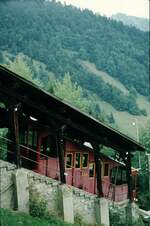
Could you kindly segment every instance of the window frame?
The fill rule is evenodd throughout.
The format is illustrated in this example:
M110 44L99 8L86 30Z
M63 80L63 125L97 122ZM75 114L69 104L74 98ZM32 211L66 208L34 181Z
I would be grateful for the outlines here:
M81 159L81 155L82 157L81 152L75 152L75 156L74 167L76 169L81 169L82 164ZM80 154L80 167L76 167L76 158L77 154Z
M109 162L104 162L103 165L103 177L109 177L110 173L110 167ZM108 165L108 175L105 175L105 165Z
M68 169L72 169L73 167L73 153L69 152L67 154L66 152L65 161L65 168ZM72 156L71 159L71 167L67 167L67 155L71 155Z
M81 168L85 169L86 168L88 168L89 162L89 153L87 152L83 153L82 152L81 163ZM87 154L87 166L85 167L83 165L83 155L86 154Z
M111 175L110 173L110 177L111 183L117 185L115 186L119 186L122 185L127 184L126 170L123 168L118 166L118 173L116 172L117 170L117 166L113 168L110 170ZM114 180L116 176L117 173L117 177L115 182ZM112 176L113 174L113 178ZM118 176L119 174L119 178Z
M91 179L95 178L95 162L89 162L89 179ZM93 164L94 168L94 172L92 177L90 177L90 164Z
M37 147L38 135L37 130L34 128L29 128L29 130L27 132L27 140L28 138L27 142L28 146L33 147Z

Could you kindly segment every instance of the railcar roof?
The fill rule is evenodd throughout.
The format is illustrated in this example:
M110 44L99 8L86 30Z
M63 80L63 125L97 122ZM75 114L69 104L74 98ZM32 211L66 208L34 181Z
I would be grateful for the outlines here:
M78 109L70 104L38 87L38 86L0 65L0 96L1 100L6 101L10 103L14 103L14 100L22 104L24 110L34 117L45 121L47 124L55 122L57 124L62 125L66 125L70 128L77 131L77 133L84 136L88 141L88 139L115 149L120 152L131 151L129 152L138 151L145 151L145 147L139 143L129 137L107 125L104 123L99 121L85 113L82 112Z

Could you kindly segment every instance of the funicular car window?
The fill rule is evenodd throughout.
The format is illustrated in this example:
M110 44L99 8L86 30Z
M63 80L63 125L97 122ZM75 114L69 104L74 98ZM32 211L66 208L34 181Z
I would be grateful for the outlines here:
M126 169L122 170L122 183L127 183L126 174L126 170L124 170Z
M95 164L93 163L89 163L89 177L94 177L95 168Z
M126 170L124 168L120 167L114 167L116 168L111 169L111 178L110 176L111 180L111 183L118 185L125 184L127 182L126 175Z
M49 135L47 136L42 138L41 143L40 150L41 154L41 158L43 154L43 158L46 154L47 157L57 157L57 151L56 151L57 149L55 139L53 139L53 137Z
M19 134L19 140L20 144L26 145L27 143L27 131L23 130L21 130Z
M85 152L82 156L82 167L87 167L88 165L88 154L86 153Z
M66 168L72 168L72 154L70 153L68 153L66 157Z
M35 129L31 129L30 131L29 129L28 136L28 145L34 147L36 147L37 143L37 131Z
M40 149L41 157L42 159L42 157L45 158L45 155L48 155L50 151L50 148L48 140L48 136L44 137L43 137L41 141Z
M81 154L80 153L76 153L75 162L75 168L80 168L81 164Z
M106 163L104 165L104 176L108 176L109 174L109 165L110 164Z

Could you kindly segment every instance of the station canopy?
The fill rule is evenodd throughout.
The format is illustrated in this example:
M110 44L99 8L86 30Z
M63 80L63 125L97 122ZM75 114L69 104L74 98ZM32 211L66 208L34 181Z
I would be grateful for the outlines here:
M145 148L140 144L134 140L118 131L103 123L95 119L87 114L80 111L80 110L65 102L59 98L45 91L29 81L0 65L0 101L6 103L10 105L17 104L21 105L22 112L35 118L45 125L51 126L56 129L62 127L60 126L66 125L68 129L68 133L73 134L77 137L81 137L87 141L92 141L112 148L122 153L123 152L145 151Z

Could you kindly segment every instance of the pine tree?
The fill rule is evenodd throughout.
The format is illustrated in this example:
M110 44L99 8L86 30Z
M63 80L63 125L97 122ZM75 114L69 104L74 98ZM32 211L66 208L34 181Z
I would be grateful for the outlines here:
M89 101L85 98L83 96L83 92L82 88L75 83L72 82L70 77L69 73L66 73L62 81L59 81L57 80L54 87L54 94L64 100L73 105L79 109L85 112L88 112L89 108Z

